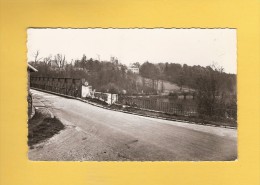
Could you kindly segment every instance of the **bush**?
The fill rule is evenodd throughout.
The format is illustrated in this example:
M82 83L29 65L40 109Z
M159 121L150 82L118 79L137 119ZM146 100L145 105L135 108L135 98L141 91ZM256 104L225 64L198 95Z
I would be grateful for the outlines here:
M169 92L169 97L172 99L178 99L178 94L176 93L171 92L170 94Z
M103 85L100 89L101 92L103 92L115 94L119 94L120 91L118 86L113 83L110 83L106 85Z

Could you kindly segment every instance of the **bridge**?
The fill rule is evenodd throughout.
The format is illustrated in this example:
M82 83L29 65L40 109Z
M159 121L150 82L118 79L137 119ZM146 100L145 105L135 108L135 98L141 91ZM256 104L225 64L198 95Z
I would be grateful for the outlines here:
M71 96L80 98L81 96L82 81L81 79L69 78L60 78L42 77L31 77L30 80L31 87L49 91L57 93Z

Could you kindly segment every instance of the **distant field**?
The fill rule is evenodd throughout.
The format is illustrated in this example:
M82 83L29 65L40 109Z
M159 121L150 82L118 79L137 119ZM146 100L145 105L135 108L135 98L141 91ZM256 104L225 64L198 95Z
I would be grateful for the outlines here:
M159 80L157 88L158 90L162 90L163 89L163 92L167 93L172 92L180 91L180 86L177 85L177 84L169 82L170 81L160 80ZM146 85L152 85L152 80L148 78L144 78L144 81ZM139 76L138 80L138 84L139 83L143 85L143 80L141 76ZM182 91L187 91L194 90L187 87L184 87L183 86ZM163 84L163 87L162 86Z

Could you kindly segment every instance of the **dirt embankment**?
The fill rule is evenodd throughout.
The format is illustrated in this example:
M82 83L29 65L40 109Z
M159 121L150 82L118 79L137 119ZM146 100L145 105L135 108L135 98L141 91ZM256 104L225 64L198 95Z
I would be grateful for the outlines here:
M31 149L34 148L34 145L39 143L45 140L50 138L65 128L65 127L61 122L60 120L55 117L52 117L43 110L39 109L37 110L36 110L35 114L28 122L28 145Z

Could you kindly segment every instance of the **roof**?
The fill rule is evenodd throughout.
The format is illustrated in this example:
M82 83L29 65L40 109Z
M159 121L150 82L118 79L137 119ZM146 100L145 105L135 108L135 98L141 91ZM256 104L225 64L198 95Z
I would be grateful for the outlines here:
M28 68L27 69L31 72L38 72L38 70L29 64L28 63Z

